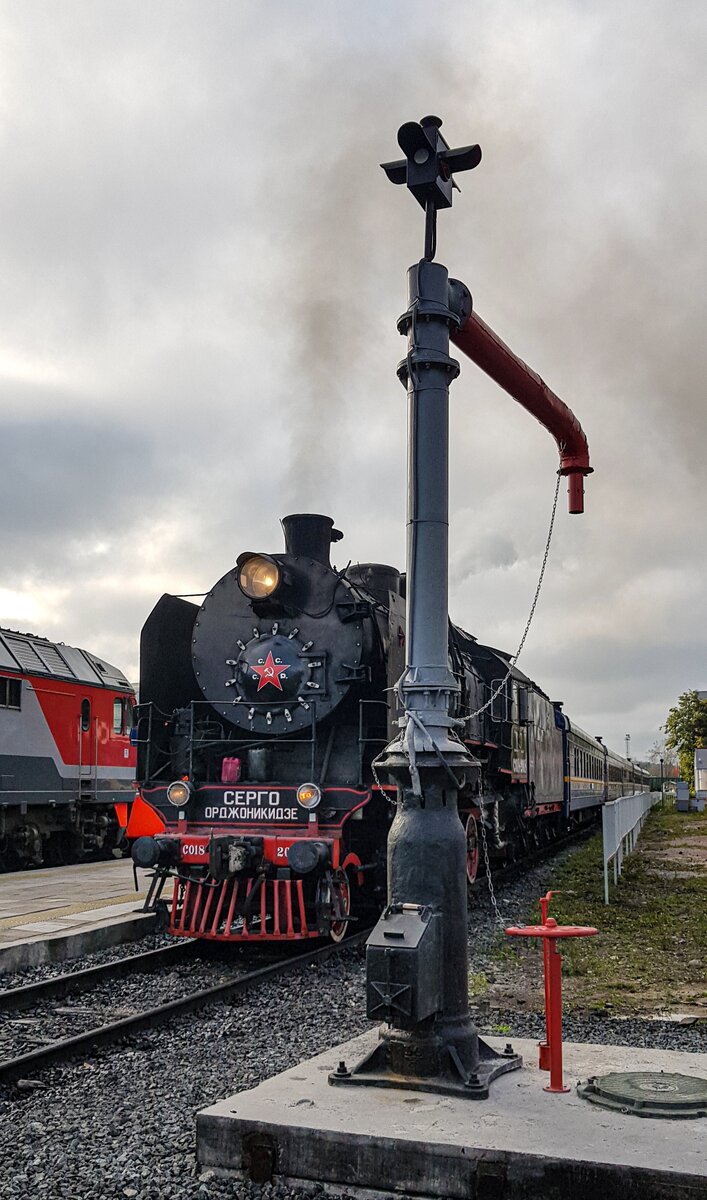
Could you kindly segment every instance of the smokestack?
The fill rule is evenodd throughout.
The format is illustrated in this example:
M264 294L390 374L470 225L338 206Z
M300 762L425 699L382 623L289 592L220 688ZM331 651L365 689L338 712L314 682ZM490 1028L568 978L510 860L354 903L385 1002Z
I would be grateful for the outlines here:
M333 527L333 519L327 516L318 514L291 514L280 520L284 532L286 552L294 556L303 556L320 562L331 568L330 555L330 544L342 539L343 533Z

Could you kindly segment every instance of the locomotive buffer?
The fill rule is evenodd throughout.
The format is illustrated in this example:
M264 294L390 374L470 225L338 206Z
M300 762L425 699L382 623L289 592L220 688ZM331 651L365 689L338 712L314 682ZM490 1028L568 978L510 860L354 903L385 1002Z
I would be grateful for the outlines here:
M398 321L399 332L407 338L407 353L396 371L408 395L407 612L406 668L397 686L403 716L398 734L375 764L397 784L397 809L388 840L388 905L367 943L367 1013L383 1023L377 1047L349 1072L342 1063L329 1082L386 1086L487 1098L490 1080L523 1064L515 1053L498 1054L480 1041L468 1008L466 841L457 806L458 791L481 766L454 731L463 721L453 715L460 687L448 664L448 496L449 386L459 373L459 363L449 355L450 329L460 329L471 313L471 296L435 259L437 209L452 206L455 172L475 168L482 156L478 145L451 150L440 132L440 119L430 116L401 126L397 138L406 158L382 166L392 183L405 184L425 210L425 257L408 270L408 309Z

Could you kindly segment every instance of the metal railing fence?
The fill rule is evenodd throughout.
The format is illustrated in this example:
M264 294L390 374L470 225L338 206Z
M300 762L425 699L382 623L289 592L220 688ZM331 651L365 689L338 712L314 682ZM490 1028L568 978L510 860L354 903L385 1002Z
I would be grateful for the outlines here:
M660 792L642 792L618 798L605 804L602 809L604 892L605 905L609 905L609 866L613 861L613 875L615 886L622 871L624 857L633 851L647 816L653 806L661 801Z

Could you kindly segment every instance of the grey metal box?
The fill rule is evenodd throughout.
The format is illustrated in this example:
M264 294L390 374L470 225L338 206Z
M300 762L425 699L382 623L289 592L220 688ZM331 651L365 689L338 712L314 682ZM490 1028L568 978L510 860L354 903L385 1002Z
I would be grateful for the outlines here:
M392 905L385 910L367 942L367 1015L373 1019L390 1020L394 1014L397 1023L403 1026L412 1025L433 1015L440 1009L441 941L440 916L424 906L410 905Z

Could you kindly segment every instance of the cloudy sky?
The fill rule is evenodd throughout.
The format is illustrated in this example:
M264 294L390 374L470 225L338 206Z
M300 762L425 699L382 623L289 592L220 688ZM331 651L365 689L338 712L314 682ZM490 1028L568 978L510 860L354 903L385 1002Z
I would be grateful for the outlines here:
M404 348L394 324L404 305L406 267L421 253L421 212L409 194L387 183L378 162L397 156L396 131L401 122L437 112L452 145L480 141L485 157L440 222L439 258L472 289L478 313L573 407L588 434L594 466L584 517L568 517L563 496L539 611L520 664L584 727L620 749L629 731L634 754L646 751L680 691L707 686L705 263L707 10L703 4L624 0L430 1L227 0L0 0L0 416L2 429L0 623L89 647L136 676L139 627L160 593L205 591L244 548L281 549L280 515L305 509L330 513L346 534L337 559L404 563L405 398L394 371ZM527 617L546 536L557 456L550 436L468 362L452 390L451 608L453 617L482 640L514 650Z

